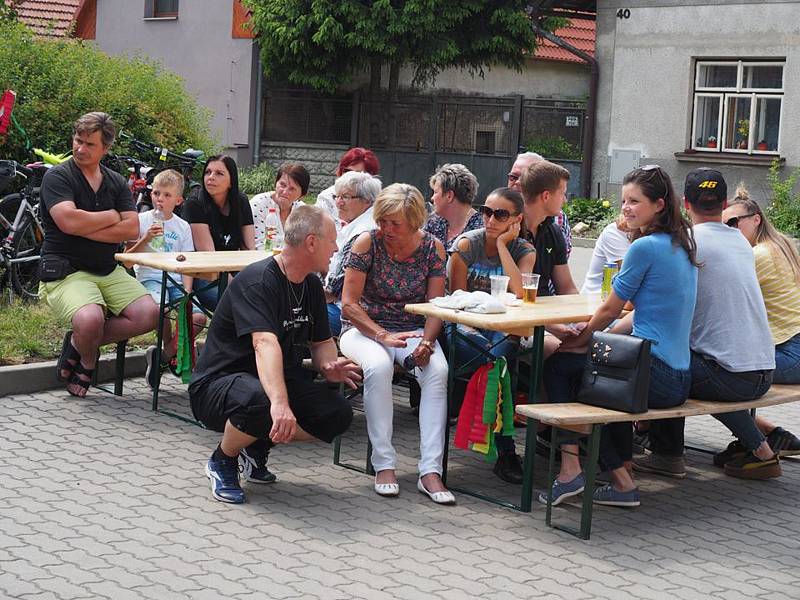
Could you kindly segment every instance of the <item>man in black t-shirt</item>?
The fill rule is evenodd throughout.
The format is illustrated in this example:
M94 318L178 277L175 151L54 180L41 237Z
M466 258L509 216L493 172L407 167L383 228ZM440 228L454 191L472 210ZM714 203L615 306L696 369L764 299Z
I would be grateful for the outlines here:
M330 259L337 248L335 224L324 209L304 205L294 209L285 224L285 246L281 254L250 265L234 278L221 298L208 332L206 343L191 380L189 390L193 413L207 428L224 433L221 442L205 466L213 496L222 502L243 503L246 497L239 483L239 462L245 479L253 483L270 483L276 479L266 466L269 449L275 444L318 439L329 442L349 428L353 412L348 402L324 383L313 383L300 370L305 349L310 349L314 366L328 381L345 383L354 388L361 378L356 364L347 359L337 357L337 348L330 334L324 290L317 273L327 269Z
M536 260L534 271L540 275L538 294L542 296L550 295L551 282L556 295L575 294L579 293L571 275L567 262L567 252L565 238L553 219L561 211L566 199L567 184L570 177L569 171L559 165L544 160L532 165L524 171L520 180L521 189L525 203L524 210L526 229L526 238L536 247ZM547 326L546 330L550 335L545 335L544 346L544 359L553 354L563 340L578 334L583 326L576 327L560 324Z
M41 186L41 214L45 234L40 267L40 296L51 308L60 322L72 329L65 337L58 363L58 379L67 381L67 389L72 396L85 397L91 380L99 346L127 339L154 329L158 318L158 308L144 287L113 259L120 242L138 238L138 216L124 177L99 164L114 140L116 131L109 115L99 111L81 116L73 126L73 158L47 171Z

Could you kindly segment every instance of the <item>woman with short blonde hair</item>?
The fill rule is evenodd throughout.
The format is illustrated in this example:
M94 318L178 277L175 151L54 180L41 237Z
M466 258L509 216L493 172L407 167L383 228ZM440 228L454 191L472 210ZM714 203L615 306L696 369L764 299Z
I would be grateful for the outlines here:
M379 194L373 208L377 229L360 234L353 245L345 264L345 277L342 295L342 334L339 342L342 353L361 366L364 376L364 403L369 438L373 447L371 458L376 474L373 491L382 496L396 496L400 492L396 474L396 453L392 444L393 418L392 379L395 365L401 365L415 373L421 389L419 420L420 434L420 452L418 490L439 504L454 504L455 498L444 486L441 478L445 438L448 365L437 339L442 320L410 314L404 311L405 304L426 302L445 293L445 253L443 245L432 235L419 229L425 217L424 198L415 187L405 184L392 184Z

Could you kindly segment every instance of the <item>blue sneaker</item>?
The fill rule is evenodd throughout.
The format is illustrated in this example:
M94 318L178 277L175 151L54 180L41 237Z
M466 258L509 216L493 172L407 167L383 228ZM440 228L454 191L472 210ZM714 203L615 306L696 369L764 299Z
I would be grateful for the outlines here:
M623 507L636 507L640 505L639 493L637 488L625 492L615 489L610 483L595 490L592 501L596 504Z
M245 502L245 495L239 483L239 475L238 462L236 459L220 460L215 460L212 456L208 461L205 468L206 475L210 479L212 495L216 499L223 502L239 504Z
M567 482L563 482L557 479L554 480L552 488L552 505L556 506L568 498L575 496L583 492L585 485L585 477L583 473L579 473L575 478ZM547 504L547 492L541 492L538 497L539 502L543 504Z
M267 463L269 452L264 441L258 440L248 447L241 450L239 456L238 460L243 477L248 482L260 484L266 484L275 482L278 478L267 467Z

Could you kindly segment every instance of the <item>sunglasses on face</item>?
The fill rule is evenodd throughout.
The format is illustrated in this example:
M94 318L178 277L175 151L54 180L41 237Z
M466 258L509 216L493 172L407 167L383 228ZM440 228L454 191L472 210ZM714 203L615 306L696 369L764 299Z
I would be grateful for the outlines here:
M508 182L512 184L516 183L520 178L520 175L519 175L512 173L508 173L507 176Z
M725 222L726 225L733 228L738 228L739 222L742 219L748 218L753 216L757 213L752 213L750 214L742 215L729 218Z
M493 209L484 205L477 207L477 209L483 217L487 221L493 217L499 222L506 222L511 217L516 215L505 209Z

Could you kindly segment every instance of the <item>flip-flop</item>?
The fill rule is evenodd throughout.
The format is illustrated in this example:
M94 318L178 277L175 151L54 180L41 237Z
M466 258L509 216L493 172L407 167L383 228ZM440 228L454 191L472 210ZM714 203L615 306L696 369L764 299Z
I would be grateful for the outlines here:
M58 381L65 382L70 381L73 373L75 369L75 365L80 363L81 356L71 343L72 331L70 330L65 333L64 339L62 345L61 353L57 362L57 377ZM66 377L62 376L61 371L69 371L70 375ZM70 359L77 362L74 364L69 364Z

